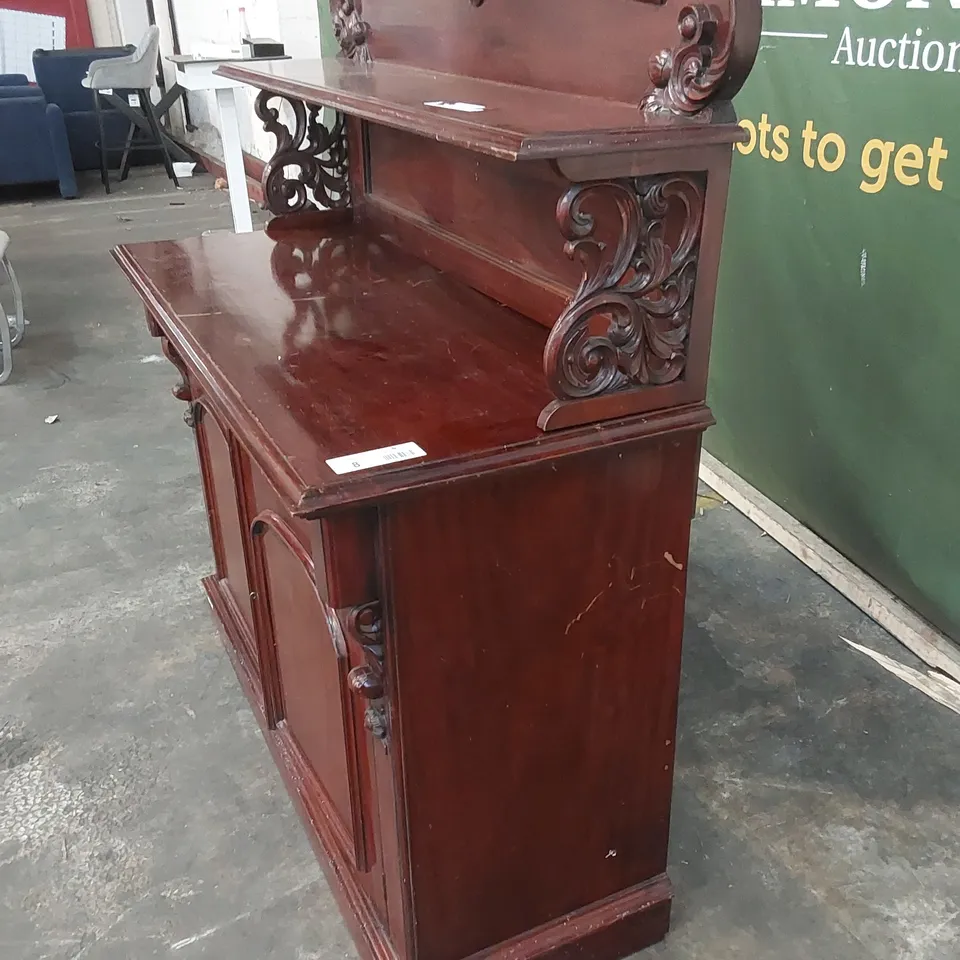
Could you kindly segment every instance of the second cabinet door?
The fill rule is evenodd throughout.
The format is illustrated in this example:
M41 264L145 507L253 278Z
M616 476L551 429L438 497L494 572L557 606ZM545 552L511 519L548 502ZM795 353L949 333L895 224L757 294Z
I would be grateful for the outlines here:
M363 865L358 768L357 728L353 699L347 685L348 661L344 640L333 611L323 603L316 586L312 560L287 523L273 511L267 511L255 523L255 541L259 543L265 589L267 647L263 655L271 660L271 678L265 669L264 685L272 684L271 721L288 742L303 770L307 807L320 806L310 814L322 813L344 851L359 868Z

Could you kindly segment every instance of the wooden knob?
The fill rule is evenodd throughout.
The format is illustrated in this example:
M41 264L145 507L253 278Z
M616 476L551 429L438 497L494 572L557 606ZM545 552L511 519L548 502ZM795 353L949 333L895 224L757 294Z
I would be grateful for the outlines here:
M348 681L351 688L355 693L367 700L374 700L382 698L384 694L383 680L380 672L371 666L363 666L353 669L348 676Z

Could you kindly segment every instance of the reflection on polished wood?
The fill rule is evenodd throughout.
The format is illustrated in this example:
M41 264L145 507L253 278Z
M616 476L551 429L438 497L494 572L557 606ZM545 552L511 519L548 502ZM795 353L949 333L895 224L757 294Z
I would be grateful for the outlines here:
M265 192L276 217L265 232L121 246L116 257L146 306L148 328L180 375L173 394L188 404L210 525L214 572L203 582L235 666L365 960L533 960L617 960L665 936L672 896L666 865L689 532L702 431L713 421L706 403L707 366L732 146L741 136L729 100L748 74L759 39L759 0L720 0L708 8L618 0L330 0L343 56L336 60L223 66L222 72L260 87L259 114L278 141ZM292 103L293 126L285 128L277 97Z

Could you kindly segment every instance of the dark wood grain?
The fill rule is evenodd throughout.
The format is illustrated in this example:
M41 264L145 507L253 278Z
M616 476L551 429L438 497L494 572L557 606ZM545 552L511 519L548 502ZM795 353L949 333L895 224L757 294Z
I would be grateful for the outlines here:
M637 445L614 455L590 454L528 472L510 482L491 476L399 502L383 514L388 578L392 585L388 647L395 681L395 720L408 786L406 811L419 947L427 956L467 956L664 872L690 510L698 443L693 435L682 441L675 439ZM456 638L438 654L437 638ZM458 547L483 540L483 551ZM573 507L592 499L590 511Z
M578 283L578 269L564 256L553 213L568 182L546 162L512 164L443 143L425 143L422 138L378 125L368 125L368 179L363 191L357 190L357 214L396 239L406 248L464 282L548 328L552 326ZM430 176L424 176L425 165L429 165Z

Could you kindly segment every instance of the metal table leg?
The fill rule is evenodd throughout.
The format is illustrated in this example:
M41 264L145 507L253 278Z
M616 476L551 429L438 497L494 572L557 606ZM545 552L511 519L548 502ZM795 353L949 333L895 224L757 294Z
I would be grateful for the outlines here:
M9 316L0 304L0 362L0 384L6 383L12 372L12 348L19 344L23 337L25 329L25 319L21 289L12 265L5 255L0 260L0 267L5 275L13 292L14 304L14 313Z

